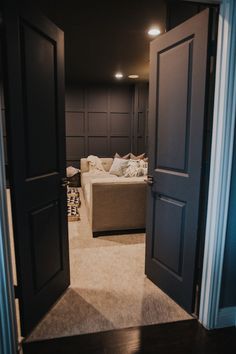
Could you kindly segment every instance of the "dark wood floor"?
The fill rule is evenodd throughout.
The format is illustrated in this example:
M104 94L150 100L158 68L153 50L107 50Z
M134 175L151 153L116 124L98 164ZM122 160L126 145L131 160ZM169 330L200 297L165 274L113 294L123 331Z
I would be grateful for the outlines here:
M29 343L23 343L24 354L93 354L136 354L140 353L153 354L231 354L236 353L236 328L230 328L211 331L206 330L195 320L190 320L166 324L156 325L126 329L62 338Z

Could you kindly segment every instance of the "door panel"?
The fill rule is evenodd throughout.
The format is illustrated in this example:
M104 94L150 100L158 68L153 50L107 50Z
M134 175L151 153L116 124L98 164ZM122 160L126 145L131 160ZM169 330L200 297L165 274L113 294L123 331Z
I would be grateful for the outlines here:
M7 123L13 219L20 310L22 335L27 335L70 284L69 269L69 259L66 202L66 190L61 183L61 179L65 177L65 160L64 75L64 34L57 27L30 7L29 2L22 1L20 5L16 2L11 0L5 6L4 12L7 74L6 79Z
M29 215L31 227L30 231L32 236L32 259L35 270L35 277L34 279L36 292L45 286L46 283L55 276L62 269L61 256L62 252L60 238L61 240L60 230L58 226L58 221L60 218L58 207L58 203L50 203L50 204L30 213ZM52 253L55 256L51 257ZM44 262L46 258L48 261Z
M28 178L56 171L58 167L56 131L56 123L57 123L55 99L56 99L55 86L57 75L55 71L56 53L56 43L37 30L33 28L26 23L21 23L20 35L21 57L21 65L24 76L23 87L24 93L27 98L24 102L25 122L26 155L27 161L27 176ZM47 148L50 144L50 149Z
M157 140L158 144L157 149L158 153L157 157L158 161L157 163L159 167L171 170L186 171L188 141L189 103L189 98L191 94L191 87L190 85L192 70L191 66L192 44L193 39L188 39L183 42L175 44L159 53L158 63L159 89L159 109L158 134Z
M156 199L155 228L157 236L154 241L153 252L153 258L175 273L176 275L181 276L182 264L182 255L183 237L184 239L183 230L183 226L185 219L185 203L172 199L161 196ZM171 244L171 247L168 246ZM170 224L170 220L172 221Z
M196 252L197 242L199 204L205 109L205 97L206 75L208 52L208 25L209 11L206 10L153 41L150 48L150 108L149 131L149 174L153 176L153 183L148 192L146 263L146 273L149 278L188 311L192 312Z

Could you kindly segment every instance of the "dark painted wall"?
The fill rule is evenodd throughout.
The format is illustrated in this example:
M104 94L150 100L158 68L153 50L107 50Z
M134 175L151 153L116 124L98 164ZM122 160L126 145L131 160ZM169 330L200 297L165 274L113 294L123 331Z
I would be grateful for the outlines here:
M201 4L197 2L180 1L172 0L168 0L167 3L167 11L166 30L168 31L173 28L177 26L187 20L205 9L209 7L216 7L216 5L205 4Z
M226 241L225 250L223 271L220 305L221 308L226 307L236 306L236 133L235 136L234 144L233 167L231 181L230 199L228 220L227 227Z
M3 129L4 146L5 160L6 165L7 163L7 141L6 130L5 113L5 108L3 95L1 94L1 113ZM2 93L2 87L1 89L1 93Z
M4 98L3 79L3 69L2 56L0 55L0 111L0 119L2 119L3 132L4 144L4 149L6 168L6 173L8 178L8 170L7 165L8 161L7 154L7 136L6 131L5 112L5 105ZM1 47L0 49L0 53L1 53Z
M80 158L93 154L103 157L111 157L117 152L122 155L130 152L137 153L141 153L145 151L145 132L147 108L147 84L143 85L112 85L108 86L100 85L91 85L84 87L79 87L71 86L66 89L66 133L67 155L67 165L79 166L79 162Z

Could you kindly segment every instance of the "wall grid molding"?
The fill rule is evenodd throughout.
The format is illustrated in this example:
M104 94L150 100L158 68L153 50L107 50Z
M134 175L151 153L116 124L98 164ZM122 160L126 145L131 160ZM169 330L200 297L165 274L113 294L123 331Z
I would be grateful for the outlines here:
M97 155L101 157L112 157L117 151L121 156L131 152L138 154L145 152L146 148L146 128L148 96L148 84L124 85L94 85L85 86L68 86L66 90L66 127L67 155L67 165L72 165L79 168L80 159L91 154Z

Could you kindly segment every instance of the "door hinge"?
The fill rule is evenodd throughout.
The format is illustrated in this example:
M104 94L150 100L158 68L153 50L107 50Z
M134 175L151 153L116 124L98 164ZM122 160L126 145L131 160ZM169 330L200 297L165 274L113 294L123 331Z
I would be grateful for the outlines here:
M196 285L195 292L195 297L194 310L193 315L197 316L199 311L199 303L200 289L199 285Z
M19 299L19 287L15 285L14 284L14 289L15 299Z

